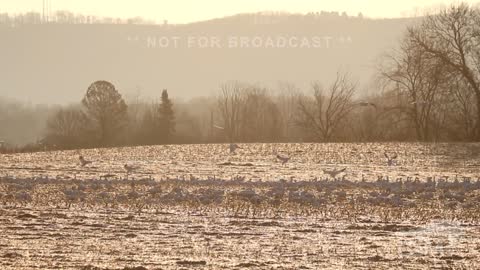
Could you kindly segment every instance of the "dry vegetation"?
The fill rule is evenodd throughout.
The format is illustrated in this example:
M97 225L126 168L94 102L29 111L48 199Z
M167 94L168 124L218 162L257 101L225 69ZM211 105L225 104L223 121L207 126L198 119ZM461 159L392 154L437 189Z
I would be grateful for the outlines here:
M0 240L2 266L6 268L42 268L115 269L140 266L150 269L172 269L194 266L210 269L226 268L281 269L356 268L360 269L423 268L471 269L479 267L480 245L478 238L480 219L480 188L477 144L392 144L244 144L233 154L229 154L228 145L203 145L120 148L8 155L0 156L0 190L1 212L0 229L4 236ZM344 168L348 168L335 179L321 173L323 169ZM123 169L124 164L140 165L139 169L127 175ZM274 152L292 158L284 165L277 161ZM78 162L79 153L94 162L83 167ZM399 155L391 165L384 156L385 152Z
M80 107L64 108L49 117L47 133L43 141L23 150L45 150L40 153L0 155L0 265L2 269L61 268L92 269L171 269L195 267L210 269L373 269L480 269L480 161L478 144L434 143L440 141L480 141L480 10L461 4L424 18L418 25L409 28L398 49L383 60L379 72L385 90L376 96L357 99L355 93L357 86L346 72L338 72L336 80L324 88L320 82L312 84L313 95L307 95L287 83L276 95L262 87L234 81L222 84L218 96L197 100L176 108L164 89L160 103L125 102L115 86L106 81L96 81L89 87ZM248 144L172 145L113 148L122 145L159 144L192 142L387 141L430 141L431 143L398 143ZM2 143L0 151L11 152L19 150ZM45 151L75 148L93 148L89 150L63 151Z

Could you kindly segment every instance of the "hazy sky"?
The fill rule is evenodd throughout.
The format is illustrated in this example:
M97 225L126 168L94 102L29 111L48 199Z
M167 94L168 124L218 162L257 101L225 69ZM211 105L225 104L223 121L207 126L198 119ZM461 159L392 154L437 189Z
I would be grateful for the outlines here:
M414 14L416 10L430 9L436 6L460 2L456 1L422 0L339 0L173 0L169 1L165 0L51 0L52 11L65 10L91 15L125 18L139 16L161 22L165 19L172 23L183 23L208 19L246 12L271 11L305 12L326 10L327 11L345 11L350 15L356 15L360 12L369 17L397 17ZM16 13L35 10L40 12L42 8L42 0L0 0L0 13L5 12ZM466 0L470 3L478 3L480 0Z

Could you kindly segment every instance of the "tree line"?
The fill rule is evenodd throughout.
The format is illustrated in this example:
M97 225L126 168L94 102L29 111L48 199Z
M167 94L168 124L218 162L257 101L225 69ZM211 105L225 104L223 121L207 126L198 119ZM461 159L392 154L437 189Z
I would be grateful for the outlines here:
M0 26L3 25L13 27L24 25L30 25L50 23L51 24L121 24L150 25L154 25L157 23L151 20L147 20L140 17L127 18L127 19L108 17L103 17L90 15L76 14L72 12L64 10L60 10L55 12L47 14L42 14L38 12L29 12L17 14L0 13Z
M175 117L172 103L168 95L167 90L163 90L160 104L154 103L143 107L143 112L141 120L131 118L138 108L128 106L113 84L106 81L96 81L89 86L80 105L62 108L48 118L46 126L46 134L42 142L49 147L64 149L73 148L104 147L117 146L129 144L163 144L172 143L172 136L175 131Z
M458 4L445 9L435 14L425 16L421 22L408 28L398 46L381 57L377 67L376 86L377 90L373 95L360 96L357 85L348 72L339 71L334 82L313 82L310 89L299 89L294 85L287 83L280 84L277 89L268 89L258 85L235 81L224 82L215 96L195 98L187 102L174 102L169 98L167 90L162 90L160 102L153 102L140 99L125 101L115 87L107 81L94 82L88 89L80 104L59 109L48 117L45 131L40 143L43 147L63 149L93 147L182 143L270 142L363 142L386 141L480 141L480 10L465 4Z
M467 4L458 4L445 9L436 14L426 16L420 24L410 27L403 38L398 49L386 56L379 70L380 75L389 91L397 93L399 100L396 105L400 113L397 119L401 120L402 126L412 126L417 140L426 141L438 140L447 141L480 141L480 9L471 7Z
M0 13L0 25L15 27L23 25L32 25L49 23L52 24L87 24L132 25L157 25L158 23L152 20L148 20L141 17L123 18L105 17L90 15L78 14L65 10L59 10L52 13L48 12L44 14L34 11L16 14ZM263 24L278 23L284 21L292 20L294 21L300 19L305 20L309 20L321 18L329 19L342 18L358 18L362 20L363 16L361 12L355 17L351 17L345 12L332 12L322 11L320 12L310 12L306 14L295 14L284 12L261 12L253 14L240 14L236 17L249 16L254 16L254 23ZM161 24L165 25L169 22L165 20Z

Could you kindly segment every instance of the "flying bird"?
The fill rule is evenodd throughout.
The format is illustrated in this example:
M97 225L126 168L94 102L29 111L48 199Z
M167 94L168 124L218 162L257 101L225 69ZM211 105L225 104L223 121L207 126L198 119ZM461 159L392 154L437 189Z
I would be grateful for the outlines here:
M276 153L276 158L282 162L282 165L285 165L290 159L290 157L284 156L277 154Z
M364 101L357 103L357 105L364 107L372 106L373 107L376 109L377 108L376 104L370 102Z
M324 174L328 174L329 175L333 178L336 179L337 175L338 175L343 172L345 172L347 168L344 168L340 170L333 169L335 170L323 170Z
M235 153L236 149L241 149L241 147L240 147L236 144L235 143L231 143L229 146L230 153Z
M394 153L394 155L390 157L387 153L386 151L384 154L387 159L387 162L388 166L392 166L396 165L396 161L397 157L398 157L396 153Z
M413 105L417 105L422 106L431 105L432 103L432 102L421 100L417 101L414 101L409 104Z
M86 159L82 156L79 156L79 159L82 167L86 167L85 166L92 163L92 161L84 160Z

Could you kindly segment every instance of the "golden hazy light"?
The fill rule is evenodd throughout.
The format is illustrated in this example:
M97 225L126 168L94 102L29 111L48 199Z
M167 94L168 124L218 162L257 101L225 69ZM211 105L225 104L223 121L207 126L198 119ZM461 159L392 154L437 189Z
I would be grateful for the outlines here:
M331 11L346 12L350 15L356 16L360 12L368 17L381 18L412 16L437 7L459 2L453 1L424 0L420 2L412 0L396 1L368 0L345 0L341 1L327 0L320 1L312 0L265 0L261 1L249 0L238 1L210 0L199 1L191 0L162 1L150 0L123 1L107 0L50 0L52 13L58 10L68 10L72 12L100 16L125 18L138 16L159 22L166 20L172 23L186 23L231 15L239 13L269 11L280 11L304 13L322 11ZM31 11L42 12L42 0L0 0L0 12L19 13ZM480 2L471 0L463 2L474 3Z

